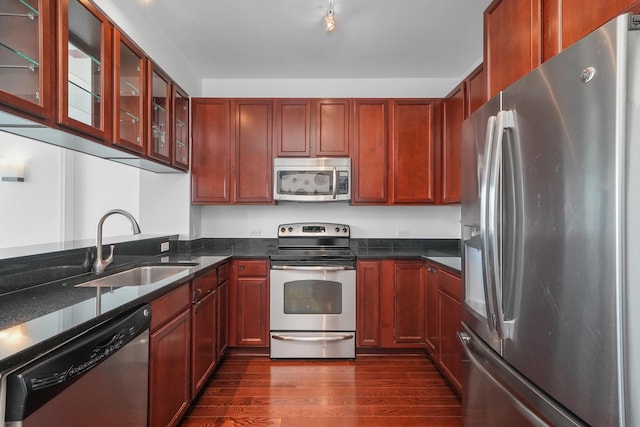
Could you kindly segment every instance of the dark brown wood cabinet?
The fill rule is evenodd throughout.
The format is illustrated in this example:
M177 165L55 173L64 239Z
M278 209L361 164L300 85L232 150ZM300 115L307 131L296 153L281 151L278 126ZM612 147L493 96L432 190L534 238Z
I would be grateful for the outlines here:
M500 0L494 0L484 12L484 64L487 75L487 93L489 98L501 91L539 65L542 59L542 36L541 32L542 10L542 0L522 0L518 1Z
M311 99L277 99L275 102L275 117L274 134L275 153L276 157L284 157L288 156L297 157L307 157L311 155L312 126L312 103Z
M147 82L147 89L148 99L146 104L147 110L147 123L146 130L147 152L148 156L167 164L171 164L175 144L173 142L175 138L172 122L176 113L172 99L172 84L170 79L160 68L150 61L148 61Z
M218 360L220 360L224 355L228 347L229 339L228 340L229 334L228 330L229 326L229 277L230 263L221 265L218 269L218 276L217 299L218 307L217 312L218 316L217 323L217 347Z
M184 170L188 170L190 163L189 140L190 142L190 128L189 123L190 113L189 98L186 92L175 83L172 83L172 129L171 140L173 145L172 154L172 165Z
M425 312L426 293L424 267L423 262L396 262L394 267L395 269L394 280L394 343L399 344L415 344L422 345L425 341L425 322L424 318Z
M112 140L113 101L112 88L113 61L112 36L113 26L101 12L88 0L60 0L57 10L58 74L57 80L58 88L57 106L58 122L62 125L105 142Z
M191 285L187 283L159 298L151 303L152 318L150 330L149 393L149 426L154 427L175 426L187 410L191 400L191 310L190 305Z
M113 129L114 144L119 146L142 154L146 153L148 136L146 129L147 123L146 119L145 104L147 100L147 62L142 51L130 40L117 29L113 29L114 36L113 47L114 51L113 116L114 131Z
M55 43L51 43L50 35L54 34L54 3L47 0L39 0L27 2L3 2L0 19L0 38L3 44L0 48L4 67L0 67L0 103L19 112L24 112L46 120L54 118L54 95Z
M272 100L263 100L197 99L192 102L193 144L192 181L192 202L207 204L250 203L255 204L271 204L273 199L272 190Z
M236 203L268 204L273 202L272 185L272 124L273 102L269 100L257 100L244 99L234 101L235 119L235 125L234 140L232 145L235 152L235 159L233 179L233 193Z
M462 287L461 278L443 269L439 269L437 273L438 277L438 312L439 316L438 329L439 343L437 351L438 356L437 359L441 370L459 392L461 391L462 365L463 348L458 338L457 333L461 330L462 314Z
M465 108L465 118L467 117L479 108L487 101L486 74L484 70L484 64L480 64L475 70L470 73L465 80L466 89Z
M435 169L434 104L432 100L394 100L391 121L392 137L390 143L390 161L391 165L390 186L390 204L427 204L435 202Z
M543 0L543 25L545 29L543 37L543 58L547 60L621 13L629 12L640 13L640 2L636 0L611 0L586 4L582 1L576 0Z
M379 347L381 343L380 338L380 301L382 281L380 265L380 261L376 260L358 260L356 268L356 315L357 347Z
M427 262L426 267L425 287L426 286L425 338L426 348L435 360L437 360L439 337L439 331L438 292L438 269Z
M217 330L218 324L217 320L218 314L217 295L216 291L217 283L217 272L215 271L196 279L192 283L192 345L191 349L192 367L191 395L195 396L202 387L215 367L218 360Z
M462 133L462 124L465 118L465 84L463 82L454 89L443 101L441 105L442 113L442 124L441 128L442 138L441 179L441 187L442 189L441 202L445 204L452 203L460 203L461 197L461 155Z
M268 279L269 267L269 260L243 260L232 260L232 279L230 283L230 291L229 346L236 347L269 347L269 283Z
M322 157L349 156L350 99L276 99L274 150L276 156L281 157Z
M388 152L388 145L389 101L385 99L355 99L354 104L354 113L352 123L351 155L352 163L352 204L386 204L388 200L388 177L389 173Z

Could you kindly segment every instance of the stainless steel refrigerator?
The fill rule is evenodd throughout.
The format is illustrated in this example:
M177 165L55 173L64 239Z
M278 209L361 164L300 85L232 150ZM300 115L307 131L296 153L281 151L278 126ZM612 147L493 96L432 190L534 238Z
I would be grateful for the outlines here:
M463 419L466 426L584 425L601 426L640 426L640 16L623 15L608 23L507 88L472 115L463 123L462 186L462 233L465 294L463 330L460 334L466 356L463 383Z

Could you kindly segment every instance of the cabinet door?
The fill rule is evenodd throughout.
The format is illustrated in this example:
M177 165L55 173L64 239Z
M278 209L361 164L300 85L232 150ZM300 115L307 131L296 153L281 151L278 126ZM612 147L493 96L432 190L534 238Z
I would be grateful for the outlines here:
M276 101L275 126L275 135L274 139L275 147L275 153L277 157L291 156L302 157L306 157L310 156L311 150L311 101L308 99L282 99Z
M235 105L235 148L236 164L234 188L235 199L236 203L271 203L273 199L272 184L272 100L236 100Z
M485 39L484 56L487 75L488 93L490 98L539 65L541 61L541 20L542 0L522 0L518 1L496 0L485 10L484 17Z
M219 99L199 99L192 102L193 146L192 181L192 202L197 203L229 203L231 199L230 194L231 160L231 104L229 100Z
M114 144L139 153L146 153L146 138L145 105L147 89L146 84L146 63L143 52L138 48L116 28L114 35L114 108L113 116L114 122Z
M58 4L58 27L59 59L58 73L58 119L59 123L96 138L106 141L111 140L112 122L112 71L113 67L112 54L112 27L105 16L88 0L61 0Z
M45 119L52 117L54 106L54 90L53 86L55 45L49 41L53 34L52 9L53 2L46 0L24 0L22 1L4 1L0 7L0 103Z
M424 329L425 325L425 283L424 266L421 261L420 263L396 263L395 268L394 293L394 341L397 343L408 343L423 344L425 341Z
M376 347L380 346L380 309L381 277L380 262L373 260L357 261L357 273L356 292L357 300L356 304L357 334L357 343L358 347Z
M465 100L465 85L461 84L451 92L447 98L442 101L442 166L441 170L442 176L442 203L460 203L461 197L461 137L462 123L465 117L464 98Z
M347 99L328 99L326 100L316 100L314 105L315 113L315 140L313 146L313 154L318 157L327 156L349 156L349 112L350 101Z
M352 169L352 204L386 204L388 199L387 195L388 187L388 104L388 100L366 100L356 99L354 108L355 114L352 122L353 132L351 147Z
M578 0L543 0L544 23L545 27L544 38L544 61L549 59L621 13L632 11L636 13L640 12L640 2L636 0L612 0L586 3Z
M172 145L171 141L175 138L173 134L172 115L176 113L171 109L171 96L172 92L171 82L168 76L163 72L153 63L149 63L148 82L147 91L149 98L147 103L148 113L147 137L148 145L148 156L168 164L172 162Z
M462 358L463 350L456 333L460 330L460 326L462 319L462 307L461 302L443 291L439 291L438 303L438 307L440 315L439 330L440 341L438 351L438 363L448 378L459 391L461 390L462 364Z
M439 326L438 322L439 318L438 307L438 272L437 268L427 263L426 270L426 298L425 329L425 339L428 352L437 360L439 336Z
M481 106L487 101L486 82L486 77L483 64L480 64L465 80L467 91L465 111L465 118L467 117Z
M267 347L269 344L268 315L268 290L266 278L239 278L237 282L236 299L236 342L238 346Z
M229 281L227 280L217 286L219 287L216 289L218 305L218 323L217 328L218 336L217 340L218 348L218 361L224 356L228 346L229 311Z
M190 310L186 310L171 321L150 335L149 422L149 427L172 426L176 425L188 408L190 401L190 350L191 346L190 333L191 329Z
M393 134L391 144L392 167L391 176L391 198L393 204L418 204L433 203L435 199L434 169L435 163L433 128L433 104L427 100L394 100L392 119Z
M191 392L193 397L196 395L205 383L215 366L217 361L217 304L216 291L209 293L193 304L192 311L192 386ZM195 286L197 281L194 281L194 292L196 292Z
M172 98L173 102L173 131L172 135L173 147L173 157L172 164L184 170L189 170L189 96L173 82L172 87L173 94Z

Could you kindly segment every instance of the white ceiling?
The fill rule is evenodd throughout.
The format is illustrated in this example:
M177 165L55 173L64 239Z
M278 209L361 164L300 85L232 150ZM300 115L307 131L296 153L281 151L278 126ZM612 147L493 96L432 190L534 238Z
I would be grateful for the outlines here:
M131 0L112 0L119 9L133 11L133 21L156 24L175 43L202 79L265 79L272 78L295 79L404 78L462 78L482 58L482 13L491 0L335 0L335 17L338 27L331 35L325 32L323 23L329 0L137 0L134 8Z

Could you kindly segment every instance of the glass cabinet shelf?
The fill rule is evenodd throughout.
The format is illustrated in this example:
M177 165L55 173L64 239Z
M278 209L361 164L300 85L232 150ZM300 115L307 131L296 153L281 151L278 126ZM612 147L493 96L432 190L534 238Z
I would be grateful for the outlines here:
M120 95L131 95L136 96L140 94L140 90L137 86L127 81L122 82L132 90L129 92L122 90L120 91Z
M29 4L23 0L16 0L16 3L19 3L26 7L28 11L24 13L6 12L0 11L0 16L15 17L24 17L28 18L32 20L36 19L39 15L38 9Z
M78 84L70 80L69 79L69 84L70 90L72 87L80 90L82 94L83 93L89 95L95 99L99 101L101 99L100 95L93 92L82 87Z
M166 112L166 108L162 105L158 104L154 102L153 103L153 109L156 111Z
M120 117L120 121L123 122L129 121L133 123L138 123L140 120L140 118L133 114L125 110L120 110L121 115L124 115L124 118Z
M3 47L2 52L0 55L3 59L0 63L0 68L28 69L32 71L39 67L39 62L36 60L14 49L2 42L0 42L0 47ZM5 60L8 60L7 55L15 58L19 58L27 62L27 64L12 64L4 63Z

